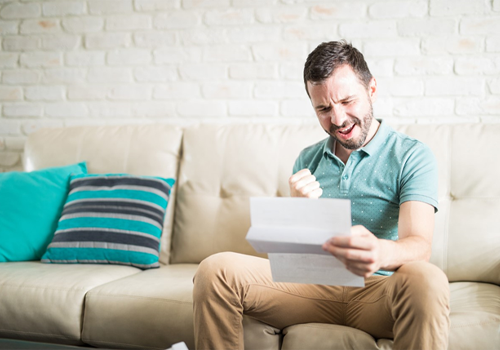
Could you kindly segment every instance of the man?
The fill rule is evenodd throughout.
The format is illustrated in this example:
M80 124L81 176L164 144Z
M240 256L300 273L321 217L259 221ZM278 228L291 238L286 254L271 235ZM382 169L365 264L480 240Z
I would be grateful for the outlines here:
M363 330L376 338L394 338L394 349L446 349L448 342L449 318L449 291L447 278L442 271L427 262L430 256L434 222L434 213L437 209L437 166L431 151L423 143L396 132L384 123L373 118L372 103L376 101L377 83L371 74L361 53L346 42L330 42L319 45L308 57L304 69L304 80L308 94L321 126L330 137L305 149L298 158L289 181L291 196L315 198L323 197L350 198L353 224L350 236L335 237L324 243L323 248L344 263L348 270L365 278L365 287L361 288L272 282L268 260L232 253L215 254L202 262L194 280L194 316L196 344L198 349L244 349L242 319L244 313L279 329L295 324L316 322L344 325Z

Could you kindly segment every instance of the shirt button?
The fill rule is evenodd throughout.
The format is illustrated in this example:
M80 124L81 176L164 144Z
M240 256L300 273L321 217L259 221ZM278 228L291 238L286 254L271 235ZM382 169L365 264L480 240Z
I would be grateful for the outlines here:
M344 180L348 180L349 176L348 178L348 175L345 175L341 178Z

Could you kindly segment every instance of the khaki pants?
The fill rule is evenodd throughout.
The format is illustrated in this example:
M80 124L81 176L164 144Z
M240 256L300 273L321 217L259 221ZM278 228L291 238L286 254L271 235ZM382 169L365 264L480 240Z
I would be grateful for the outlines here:
M432 264L421 262L410 263L403 266L390 277L373 276L366 279L364 288L330 286L289 283L273 283L271 275L269 261L265 259L233 253L220 253L205 259L200 265L194 279L194 325L196 346L198 350L205 349L244 349L243 338L242 315L247 315L279 329L296 324L309 323L328 323L353 327L364 331L376 338L394 338L394 349L446 349L448 343L449 321L449 287L447 278L443 272Z

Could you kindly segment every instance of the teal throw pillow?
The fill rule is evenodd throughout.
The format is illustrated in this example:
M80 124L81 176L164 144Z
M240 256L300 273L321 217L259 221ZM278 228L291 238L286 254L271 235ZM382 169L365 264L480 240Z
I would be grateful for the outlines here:
M146 269L159 267L159 259L160 239L170 192L175 180L168 178L137 176L122 174L112 174L100 175L72 175L69 194L56 230L54 237L41 261L45 263L87 263L128 265Z
M0 174L0 262L6 262L39 260L46 249L52 238L66 198L68 194L70 175L87 173L86 164L82 162L74 165L55 167L29 172L9 172Z

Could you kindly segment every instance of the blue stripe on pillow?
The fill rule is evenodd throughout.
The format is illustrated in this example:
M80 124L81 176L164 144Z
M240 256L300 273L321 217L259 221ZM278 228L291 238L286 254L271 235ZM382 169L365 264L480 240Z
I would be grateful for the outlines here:
M77 192L72 191L68 197L68 202L75 200L83 199L98 198L124 198L126 199L131 198L137 200L153 203L163 207L167 207L167 200L153 193L142 192L135 190L127 190L118 189L110 191L96 190L92 190Z
M109 249L97 248L52 248L50 261L42 259L42 262L59 263L83 263L110 264L129 265L145 269L159 267L158 258L153 255L147 253Z
M80 218L77 218L61 220L56 231L63 230L74 228L110 228L124 230L137 231L153 235L156 237L160 237L162 232L161 228L154 226L149 223L132 220L117 219L111 218L89 217L84 217Z

